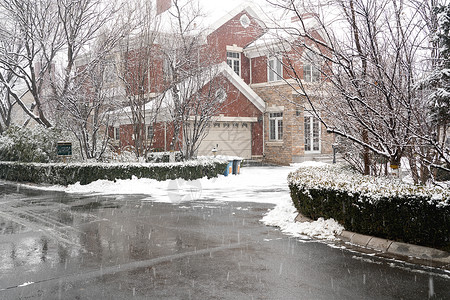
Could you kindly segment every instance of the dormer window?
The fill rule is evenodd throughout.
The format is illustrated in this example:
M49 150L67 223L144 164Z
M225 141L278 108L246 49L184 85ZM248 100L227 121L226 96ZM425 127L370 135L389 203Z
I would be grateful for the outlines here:
M227 64L233 69L236 74L240 76L241 69L240 66L240 53L236 52L227 51Z
M270 57L268 60L268 80L269 82L278 81L282 80L283 70L282 63L280 59L276 57Z
M304 63L303 64L303 80L306 82L318 82L320 79L320 60L317 54L312 51L308 49L306 49L303 58Z

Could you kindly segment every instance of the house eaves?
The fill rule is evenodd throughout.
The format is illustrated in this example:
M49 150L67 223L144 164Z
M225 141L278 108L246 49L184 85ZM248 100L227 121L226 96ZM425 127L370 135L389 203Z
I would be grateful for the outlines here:
M244 11L250 15L262 28L266 28L265 22L263 18L264 14L258 6L254 4L250 3L243 3L235 8L231 11L227 13L212 24L206 32L207 36L222 26L233 18L240 13Z
M262 112L264 112L265 108L265 104L264 100L255 93L250 87L250 86L245 83L245 81L230 68L226 62L222 62L219 67L222 74L244 95L256 108Z

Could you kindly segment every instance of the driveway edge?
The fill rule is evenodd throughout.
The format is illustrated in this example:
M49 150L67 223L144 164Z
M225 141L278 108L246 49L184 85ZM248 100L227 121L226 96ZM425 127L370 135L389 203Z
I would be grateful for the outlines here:
M412 257L421 260L429 260L446 265L447 268L450 267L450 253L448 252L428 247L398 242L386 239L365 235L344 230L344 231L336 237L343 241L360 247L372 249L387 255ZM295 219L296 222L312 222L313 220L304 216L299 213Z

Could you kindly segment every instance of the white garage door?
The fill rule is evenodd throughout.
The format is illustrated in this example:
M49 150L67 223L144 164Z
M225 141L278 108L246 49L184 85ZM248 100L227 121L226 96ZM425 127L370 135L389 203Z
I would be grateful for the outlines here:
M215 146L217 149L217 155L224 155L237 156L248 159L251 158L251 122L214 122L211 126L208 134L199 146L198 153L199 156L212 156L212 150Z

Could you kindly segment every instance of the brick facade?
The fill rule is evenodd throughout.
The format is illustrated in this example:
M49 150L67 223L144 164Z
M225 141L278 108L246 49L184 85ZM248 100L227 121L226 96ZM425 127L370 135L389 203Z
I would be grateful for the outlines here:
M207 35L203 56L217 63L227 62L227 51L233 51L240 54L240 80L230 80L229 75L225 81L224 86L227 91L227 97L218 113L218 118L228 119L232 118L250 120L251 126L251 154L253 158L264 157L265 161L281 164L287 164L301 161L314 157L332 154L332 145L335 136L326 133L324 126L320 126L320 148L315 151L305 151L305 118L308 114L308 105L305 99L295 94L291 86L284 81L280 81L268 83L268 55L263 48L261 54L254 50L245 51L267 31L255 17L255 12L250 5L220 24ZM167 149L167 144L172 140L173 132L172 126L167 123L154 123L154 143L153 148ZM296 73L303 77L303 48L298 46L284 54L283 63L287 64L290 58L294 62L292 66ZM282 138L275 140L270 140L270 114L282 113ZM161 86L161 75L157 70L162 70L162 61L151 62L157 73L152 73L149 81L150 87ZM129 141L132 137L128 132L132 125L122 124L121 145L133 144ZM293 74L284 68L282 76L286 80ZM317 123L310 122L307 128L317 128ZM319 46L320 50L323 54L328 55L323 47ZM318 32L313 32L313 36L320 38ZM255 96L262 104L255 104ZM312 141L316 135L310 134ZM151 88L150 92L159 92ZM322 71L326 73L324 64ZM233 72L230 67L227 72ZM327 118L322 113L320 117ZM247 24L241 20L246 19ZM132 87L132 91L138 88ZM281 134L277 131L277 137Z

